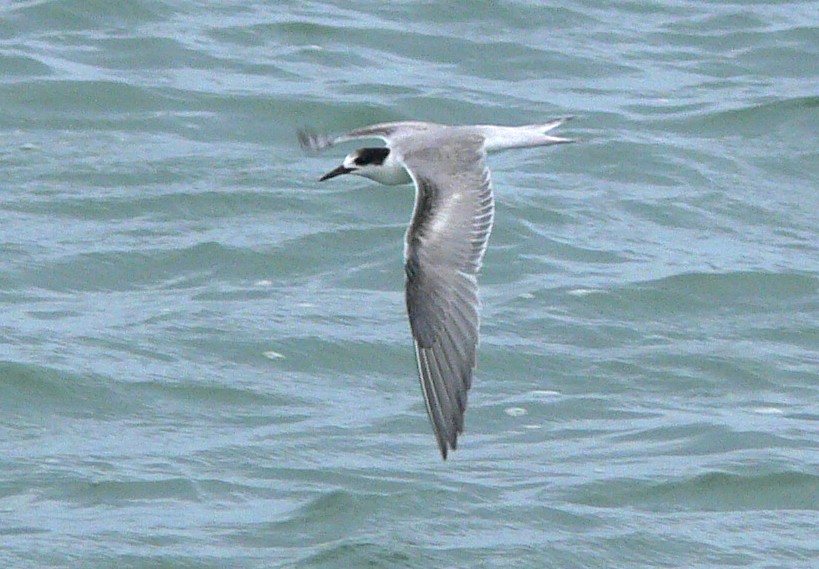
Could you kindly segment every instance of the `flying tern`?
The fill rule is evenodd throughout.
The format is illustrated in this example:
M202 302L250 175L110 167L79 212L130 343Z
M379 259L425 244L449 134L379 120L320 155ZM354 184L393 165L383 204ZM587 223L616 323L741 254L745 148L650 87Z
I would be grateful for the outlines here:
M315 152L343 142L360 139L382 139L387 146L362 148L349 153L340 165L318 179L323 181L345 174L362 176L387 185L414 183L416 197L411 221L405 239L406 303L424 401L442 457L446 460L449 449L457 449L457 436L463 432L467 397L476 364L480 320L477 276L486 250L493 223L494 203L490 174L485 162L487 152L574 142L570 139L547 134L571 118L565 117L542 124L518 126L472 125L455 126L415 121L383 123L359 128L338 136L318 134L308 130L298 131L300 143L307 152Z

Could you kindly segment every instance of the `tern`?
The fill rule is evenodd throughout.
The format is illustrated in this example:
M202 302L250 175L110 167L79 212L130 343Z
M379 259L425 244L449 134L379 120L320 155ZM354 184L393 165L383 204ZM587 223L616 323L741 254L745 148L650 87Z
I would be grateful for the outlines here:
M494 203L490 173L484 161L488 152L517 148L535 147L574 142L569 139L546 134L571 118L566 116L543 124L517 126L473 125L454 126L416 121L382 123L364 127L336 136L301 130L298 134L303 149L311 153L348 141L362 139L382 139L387 146L362 148L349 153L340 165L318 179L323 181L345 174L362 176L387 185L415 183L415 203L411 221L405 237L406 304L424 400L441 455L446 460L448 451L457 449L457 436L463 432L467 398L476 364L480 320L477 276L487 247L494 216Z

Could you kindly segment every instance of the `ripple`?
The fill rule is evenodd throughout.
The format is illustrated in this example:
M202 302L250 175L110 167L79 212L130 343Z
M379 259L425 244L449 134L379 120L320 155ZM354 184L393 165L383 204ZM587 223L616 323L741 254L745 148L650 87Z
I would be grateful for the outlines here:
M783 471L767 474L737 474L725 472L710 472L676 481L657 484L644 481L613 480L605 483L596 483L583 488L583 495L573 498L585 504L601 507L632 507L657 511L688 510L707 511L802 510L814 511L819 510L819 495L816 491L819 477L799 471Z

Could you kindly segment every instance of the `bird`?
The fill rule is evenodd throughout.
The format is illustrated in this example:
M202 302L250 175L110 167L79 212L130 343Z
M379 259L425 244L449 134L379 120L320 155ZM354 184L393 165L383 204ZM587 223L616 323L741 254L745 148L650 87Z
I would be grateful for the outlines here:
M547 146L575 141L547 134L573 117L556 118L546 123L520 126L474 125L448 125L417 121L386 122L363 127L335 136L302 129L298 131L299 142L306 153L313 154L340 143L361 139L381 139L386 146L360 148L348 154L340 165L319 178L321 182L346 174L361 176L386 185L415 184L415 202L404 245L405 298L420 383L427 411L442 459L446 461L449 450L457 450L458 436L463 433L467 398L475 370L480 327L478 278L494 221L494 201L490 172L486 164L486 153L508 149Z

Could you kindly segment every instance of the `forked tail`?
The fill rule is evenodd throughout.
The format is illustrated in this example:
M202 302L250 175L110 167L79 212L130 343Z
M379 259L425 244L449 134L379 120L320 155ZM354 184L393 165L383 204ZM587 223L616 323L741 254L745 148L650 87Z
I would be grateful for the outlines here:
M575 142L571 139L547 135L547 133L573 118L569 116L556 119L544 124L528 125L513 127L489 125L480 125L481 129L485 138L485 148L487 152L499 151L514 148L532 147Z

